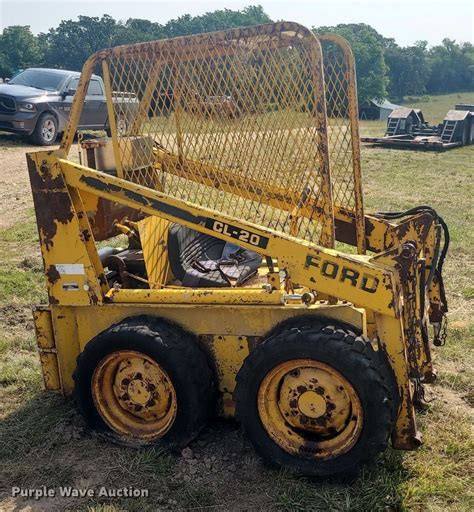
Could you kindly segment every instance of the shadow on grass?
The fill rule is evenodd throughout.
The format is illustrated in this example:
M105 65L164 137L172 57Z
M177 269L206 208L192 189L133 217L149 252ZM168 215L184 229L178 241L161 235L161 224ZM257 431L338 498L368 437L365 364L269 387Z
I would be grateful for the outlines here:
M278 490L274 497L275 505L278 510L293 511L329 511L334 512L341 511L398 511L405 510L402 493L400 487L405 483L409 476L402 466L402 453L389 450L378 459L360 470L357 476L335 478L322 480L300 477L283 472L278 475L275 486Z
M213 438L213 446L203 449L201 457L214 453L219 457L224 453L236 451L235 458L238 468L234 474L219 473L195 476L189 481L175 480L176 471L182 471L183 459L154 448L137 450L113 445L88 434L70 402L57 394L46 392L39 392L24 398L24 403L0 423L0 461L5 495L9 495L12 485L30 488L44 485L48 487L73 486L92 488L119 488L130 487L149 490L149 496L137 498L96 497L55 501L47 506L99 511L110 505L109 511L128 510L250 510L253 502L266 510L305 511L348 511L395 511L404 509L400 487L408 477L402 466L402 454L389 450L369 467L363 469L357 477L318 481L268 467L248 448L240 451L240 444L249 445L238 431L221 421L216 422L202 435ZM199 453L199 437L192 445L194 453ZM17 502L18 510L28 502ZM201 473L207 470L200 466ZM7 395L8 400L15 398Z
M29 146L32 144L24 136L0 131L0 147L14 147L25 146Z
M129 510L145 511L186 509L213 506L214 502L212 493L202 486L173 480L174 468L177 457L155 447L136 449L110 444L87 431L81 417L76 412L72 403L58 394L44 391L23 394L13 387L1 390L5 402L24 401L21 405L0 422L0 511L3 510L1 500L9 497L13 486L29 489L36 489L45 486L56 490L56 497L37 500L19 497L14 500L13 510L21 510L29 506L43 510L105 510L116 511ZM148 490L148 497L108 496L99 496L99 491L102 487L111 491L128 488ZM70 487L95 490L95 496L86 498L65 498L60 495L60 487Z

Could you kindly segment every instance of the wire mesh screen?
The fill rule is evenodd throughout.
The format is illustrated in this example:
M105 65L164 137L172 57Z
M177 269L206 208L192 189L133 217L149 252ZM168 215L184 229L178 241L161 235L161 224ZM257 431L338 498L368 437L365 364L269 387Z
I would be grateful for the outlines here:
M321 42L323 51L326 94L328 137L330 152L331 174L333 182L333 192L334 200L338 205L353 207L355 202L353 171L353 159L352 144L351 121L349 109L349 99L348 95L349 85L348 66L341 47L331 40L324 40L324 36L318 36Z
M359 252L365 252L365 231L362 192L360 155L360 140L358 126L358 108L354 60L348 43L338 35L332 34L318 34L323 54L326 98L328 136L332 189L334 204L338 207L342 207L356 219L356 235Z
M329 158L334 170L336 203L353 208L355 202L352 170L352 149L347 94L347 70L342 59L331 48L327 55L337 57L334 63L326 61L325 69L329 79L325 91L321 49L318 40L305 28L293 23L267 25L116 48L100 53L108 98L118 173L127 179L161 191L168 195L330 247L334 242L334 218L329 166ZM329 106L329 130L326 124L326 100Z

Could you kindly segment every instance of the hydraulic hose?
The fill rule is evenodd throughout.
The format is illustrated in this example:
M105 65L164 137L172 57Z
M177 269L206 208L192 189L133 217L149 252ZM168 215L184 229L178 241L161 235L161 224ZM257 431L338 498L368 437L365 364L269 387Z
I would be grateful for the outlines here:
M444 263L450 244L450 236L448 226L442 217L430 206L423 205L401 212L379 212L374 215L387 220L393 220L420 213L430 213L441 226L443 230L443 247L437 261L433 261L432 265L436 268L438 275L441 275Z

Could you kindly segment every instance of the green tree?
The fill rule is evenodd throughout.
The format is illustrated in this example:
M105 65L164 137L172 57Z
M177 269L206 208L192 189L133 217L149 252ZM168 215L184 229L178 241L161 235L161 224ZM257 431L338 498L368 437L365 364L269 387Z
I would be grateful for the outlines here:
M436 46L430 49L429 54L429 59L431 71L427 86L428 93L442 93L446 92L474 90L474 47L471 43L458 44L454 41L449 39L444 39L441 45Z
M32 33L29 26L11 26L5 28L0 37L0 77L5 78L11 77L17 72L28 67L41 63L41 54L37 39Z
M372 98L381 99L386 97L387 92L388 78L387 74L388 70L384 57L384 45L386 40L374 29L368 25L364 24L341 24L334 27L324 27L312 28L317 33L324 33L328 32L338 34L344 37L348 42L353 52L356 63L358 94L359 104L365 104Z
M268 23L272 21L270 17L266 14L261 6L248 6L241 10L234 10L226 9L209 12L199 16L184 15L168 22L164 27L164 31L165 37L174 37L214 31L232 28Z
M68 20L62 21L58 27L50 29L48 33L40 36L46 43L45 54L45 63L52 67L61 67L74 70L80 70L86 59L93 53L98 50L120 44L126 44L212 31L236 27L253 25L272 21L260 6L250 6L238 11L226 9L213 11L200 16L185 15L169 21L164 25L146 20L130 18L124 23L118 22L108 15L97 17L79 16L77 21Z
M97 51L114 45L119 33L121 27L110 15L103 15L101 18L97 17L79 16L77 21L68 20L62 21L57 28L50 29L46 35L47 45L45 60L46 64L51 67L59 67L74 70L81 70L86 59L93 53Z
M401 102L406 95L414 95L426 93L426 85L429 79L430 73L430 66L428 60L427 41L419 41L415 45L402 48L395 44L390 44L385 50L385 60L389 70L389 87L388 89L390 97Z
M114 40L114 45L125 44L130 44L160 39L164 37L164 29L161 24L152 22L148 20L129 18L124 25L119 24L117 25Z

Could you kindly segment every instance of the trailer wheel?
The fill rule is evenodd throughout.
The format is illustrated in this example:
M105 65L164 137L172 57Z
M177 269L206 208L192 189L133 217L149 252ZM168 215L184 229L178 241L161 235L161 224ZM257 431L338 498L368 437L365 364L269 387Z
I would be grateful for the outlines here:
M214 406L215 396L213 376L203 352L199 349L193 336L177 326L156 318L142 316L128 319L111 327L91 340L79 356L74 374L76 399L78 407L90 426L118 442L135 445L146 445L158 442L170 448L180 448L187 445L207 423Z
M331 326L324 327L312 325L281 331L266 340L251 352L238 373L235 393L237 416L250 440L258 452L272 463L312 476L326 476L353 471L385 449L395 420L398 407L398 395L394 376L383 352L375 350L366 339L351 332Z

